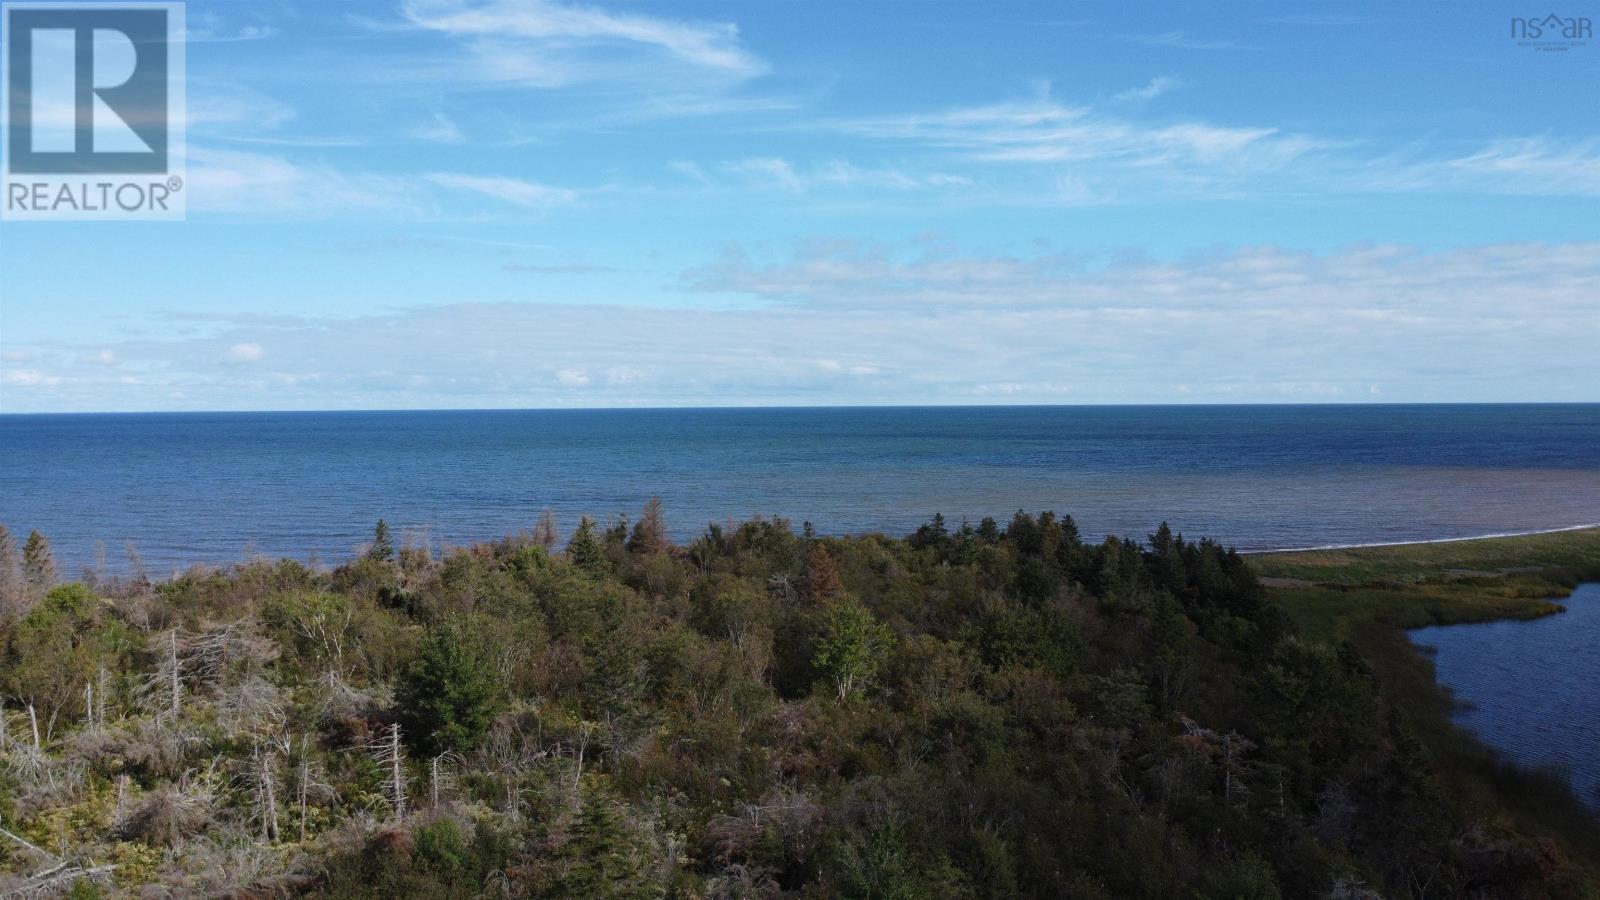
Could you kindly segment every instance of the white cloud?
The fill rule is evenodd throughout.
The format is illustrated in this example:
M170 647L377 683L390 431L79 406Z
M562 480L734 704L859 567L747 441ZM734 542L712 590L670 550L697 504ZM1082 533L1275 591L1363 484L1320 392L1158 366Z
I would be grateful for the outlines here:
M730 23L692 22L543 0L405 0L401 11L410 26L446 34L462 42L474 63L463 75L481 83L553 87L577 82L621 79L661 87L662 61L681 69L669 82L694 81L696 75L738 81L764 72L767 66L741 46L737 26ZM629 51L657 56L655 61Z
M802 171L786 159L775 157L757 157L729 162L722 169L733 174L755 176L757 183L797 193L820 188L857 188L909 190L966 186L971 184L971 178L939 172L915 174L892 168L864 168L842 160L830 160Z
M1106 114L1086 106L1067 106L1045 96L1033 100L954 108L937 112L837 120L820 125L848 134L896 144L913 144L957 154L970 161L1045 166L1073 165L1075 176L1121 187L1135 184L1172 193L1172 188L1199 189L1240 184L1284 167L1328 145L1323 141L1269 127L1238 127L1191 121L1154 124Z
M1166 76L1160 76L1152 79L1143 86L1122 91L1114 95L1113 99L1121 101L1148 101L1167 93L1182 86L1182 79Z
M610 12L594 7L561 4L539 0L486 0L477 3L464 0L410 0L402 5L405 14L415 25L456 35L473 36L508 36L549 40L578 40L617 41L655 46L696 65L742 72L759 71L763 65L739 46L737 26L730 24L694 24L653 17Z
M680 160L669 163L669 168L683 175L700 184L708 184L710 180L702 168L693 162Z
M456 122L436 110L428 122L413 129L410 133L413 138L433 143L460 143L466 138Z
M917 149L1011 174L1008 190L985 195L994 205L1082 205L1198 198L1227 199L1267 196L1421 192L1586 197L1600 196L1600 139L1561 140L1547 136L1494 138L1466 151L1428 141L1397 150L1331 136L1297 133L1269 125L1238 125L1186 119L1164 121L1082 105L1059 103L1045 90L1033 99L953 108L938 111L835 119L794 126L831 131L893 147ZM803 173L779 158L749 161L752 172L763 168L792 189L825 179ZM1181 85L1175 78L1162 77L1113 97L1124 102L1152 99ZM880 185L897 174L916 183L916 173L877 173ZM851 183L848 170L831 178L836 183ZM875 183L864 176L857 184Z
M1600 138L1565 143L1546 137L1496 139L1469 153L1423 159L1395 156L1350 177L1351 188L1381 191L1471 191L1476 193L1600 197Z
M223 354L223 362L235 364L249 364L262 361L265 357L265 351L261 344L253 342L244 342L231 345Z
M1600 288L1600 243L1489 245L1430 253L1399 245L1361 245L1325 255L1265 246L1196 255L1179 261L1136 260L1105 263L1064 254L1025 256L959 254L939 245L911 250L878 243L821 239L800 245L788 258L758 260L735 247L714 262L682 273L689 290L750 295L761 299L819 307L857 308L1080 309L1124 316L1227 315L1249 310L1287 317L1321 314L1385 327L1491 321L1529 316L1539 320L1600 321L1593 297Z
M1177 259L1106 263L1053 255L958 254L925 245L906 249L833 240L776 262L728 259L686 277L689 287L745 292L765 304L712 309L546 303L462 303L359 317L218 321L205 337L132 340L107 348L140 367L138 383L121 384L115 374L57 379L48 396L15 389L5 394L6 408L145 408L181 391L189 407L320 408L436 406L677 405L837 402L842 403L1248 401L1372 399L1371 385L1381 386L1383 400L1593 400L1600 369L1589 345L1600 323L1600 243L1488 245L1436 252L1381 244L1316 254L1269 246L1236 248ZM271 345L273 369L225 364L219 346ZM51 376L5 373L6 383L47 384Z
M1148 46L1182 49L1205 50L1252 50L1257 48L1229 39L1210 39L1193 37L1182 31L1169 31L1159 33L1128 36L1128 40Z
M328 216L338 214L418 214L427 201L419 195L415 179L359 173L346 173L324 164L301 164L279 155L217 149L191 144L188 149L188 176L186 182L190 212L240 214L256 217L293 216Z
M37 370L27 369L13 369L0 372L0 383L23 387L52 387L62 384L62 379L58 376L54 376Z
M426 176L427 180L442 187L471 192L494 198L518 206L534 209L543 209L568 204L577 199L578 192L571 189L554 187L516 178L491 176L480 176L458 173L433 173Z
M773 157L762 157L742 160L728 164L725 168L730 172L759 175L781 188L792 191L802 191L801 180L789 162L785 159Z

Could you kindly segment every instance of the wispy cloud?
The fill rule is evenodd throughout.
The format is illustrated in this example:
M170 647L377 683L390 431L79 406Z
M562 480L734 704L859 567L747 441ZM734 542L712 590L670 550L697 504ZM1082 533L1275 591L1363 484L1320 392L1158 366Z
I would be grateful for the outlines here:
M184 42L189 44L206 43L225 43L262 40L276 36L279 30L270 26L251 24L233 27L228 27L217 15L190 13L190 26L184 32Z
M1067 105L1044 95L1035 99L956 108L935 112L835 120L818 126L890 144L940 150L970 162L1041 166L1056 172L1051 193L1070 202L1099 202L1158 191L1168 196L1227 191L1249 187L1264 174L1280 170L1329 146L1327 141L1270 127L1244 127L1193 121L1150 122L1105 112L1086 105ZM1153 91L1171 89L1169 84L1151 82Z
M31 369L9 369L0 372L0 383L21 387L54 387L60 385L63 379L59 376L51 375Z
M727 23L697 24L647 16L615 13L592 7L531 0L409 0L402 6L409 20L422 27L464 36L508 36L545 40L614 41L654 46L695 65L754 74L765 67L739 45L737 26Z
M1376 17L1344 14L1314 13L1303 13L1268 17L1262 21L1275 24L1286 24L1319 27L1345 27L1382 21Z
M755 157L730 162L721 166L724 171L737 175L752 176L758 184L798 193L821 188L870 188L896 190L957 187L971 184L971 178L942 172L912 173L894 168L865 168L842 160L830 160L803 170L786 159L778 157Z
M616 76L620 72L637 74L637 63L617 55L628 48L653 52L682 66L731 78L747 78L765 72L766 64L741 46L737 25L729 23L706 23L606 10L595 7L538 0L407 0L402 5L403 18L414 27L445 34L462 41L479 62L478 75L486 80L546 87Z
M1193 37L1182 31L1168 31L1159 33L1134 35L1126 37L1129 41L1147 46L1195 50L1254 50L1259 48L1241 43L1231 39L1212 39Z
M465 140L465 136L459 126L452 119L435 110L429 121L412 129L408 134L415 139L433 143L459 143Z
M1481 316L1496 320L1523 316L1515 308L1530 303L1552 326L1568 315L1583 316L1588 293L1600 288L1600 243L1488 245L1432 254L1398 244L1360 246L1322 255L1270 246L1238 248L1169 262L1139 259L1103 261L1059 252L1032 256L959 253L947 247L900 248L877 242L818 240L802 244L786 259L758 259L735 247L713 263L683 272L683 284L688 290L746 294L768 300L812 306L1018 309L1046 307L1135 311L1273 310L1298 316L1331 306L1352 317L1453 321Z
M870 137L915 141L967 151L972 158L991 161L1044 162L1116 160L1142 165L1175 160L1281 162L1312 149L1319 143L1308 137L1284 133L1274 127L1235 127L1196 122L1149 124L1106 115L1085 106L1067 106L1047 98L1030 101L959 108L937 113L857 119L838 123L839 128Z
M222 355L222 359L225 363L234 364L249 364L258 363L265 359L266 353L261 344L254 342L243 342L231 345Z
M619 271L616 267L588 263L540 264L507 263L501 267L503 271L519 273L559 275L584 275L613 273Z
M419 195L414 180L393 176L345 172L323 163L300 163L278 155L213 148L191 144L188 148L188 176L186 188L191 212L245 215L255 217L308 216L315 217L358 214L419 214L427 205L426 198Z
M547 209L572 203L579 195L576 190L546 185L518 178L494 176L482 176L459 173L432 173L426 176L427 180L439 186L479 194L514 205L531 209Z
M1141 87L1127 89L1113 95L1113 99L1126 102L1131 101L1148 101L1174 90L1182 86L1182 82L1179 78L1167 76L1157 76Z
M821 239L789 260L725 260L684 277L690 288L743 292L780 302L753 309L552 304L480 303L419 307L375 316L218 320L206 335L61 348L1 374L7 408L140 408L181 391L190 406L258 407L634 405L787 402L1005 402L1338 399L1368 399L1375 384L1392 400L1457 397L1465 387L1484 399L1593 399L1592 331L1573 324L1593 320L1593 298L1600 289L1600 244L1497 244L1434 252L1394 245L1367 245L1319 255L1270 246L1242 247L1179 259L1098 264L1058 254L1025 256L979 255ZM72 359L105 348L142 373L134 384L107 367L72 368Z
M1352 189L1399 192L1466 191L1476 193L1557 196L1600 197L1600 140L1590 139L1564 143L1548 137L1495 139L1468 153L1426 156L1417 149L1391 156L1362 172L1353 174L1348 184Z

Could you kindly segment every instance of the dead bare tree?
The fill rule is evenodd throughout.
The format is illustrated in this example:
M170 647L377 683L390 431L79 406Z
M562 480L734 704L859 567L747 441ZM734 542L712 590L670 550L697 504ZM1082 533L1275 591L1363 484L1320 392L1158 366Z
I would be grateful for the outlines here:
M1184 716L1180 721L1185 729L1184 740L1193 748L1204 755L1217 758L1223 779L1225 800L1230 803L1245 803L1252 792L1245 779L1260 773L1261 768L1256 762L1245 759L1246 754L1255 749L1256 744L1233 730L1225 734L1201 726Z
M369 690L364 690L351 685L339 671L330 669L317 679L319 703L319 711L324 719L335 719L358 714L375 707L384 705L386 699Z
M254 672L277 656L277 644L259 634L258 623L252 618L244 618L234 622L210 628L194 636L183 650L183 667L198 684L218 683L229 671L243 670L245 674Z
M148 588L150 582L141 557L132 541L128 539L125 543L125 554L129 565L131 588L136 591Z
M183 667L179 651L181 637L179 628L173 628L166 633L165 639L161 642L164 646L164 652L154 671L145 678L142 694L157 707L157 720L176 721L182 713L183 690Z
M262 840L267 843L276 843L279 838L279 827L277 797L277 781L275 769L276 755L272 750L258 747L253 760L253 799L256 817L260 823Z
M308 810L311 798L324 799L334 796L335 792L331 785L322 780L324 776L321 769L316 763L310 751L309 737L302 735L300 743L298 763L295 769L295 789L299 814L299 841L303 843L306 839L308 828Z
M344 660L346 635L352 622L353 609L348 603L302 603L292 617L292 626L301 639L314 648L315 652L330 662L335 671L344 672L347 668Z
M28 898L56 896L83 878L97 882L105 881L115 871L115 865L110 864L86 867L74 862L62 861L29 877L22 883L12 888L4 895L8 898Z
M432 758L430 762L430 805L435 808L440 804L441 790L448 790L454 782L449 770L451 765L458 765L461 761L458 755L449 750Z
M218 722L230 736L240 732L271 733L282 731L287 719L278 688L259 674L252 674L220 687L216 705Z
M401 725L393 724L386 727L367 747L373 758L387 773L385 785L386 798L389 802L395 821L403 821L406 813L406 788L404 776L404 755L401 743Z
M559 534L556 520L553 510L546 508L542 512L532 534L533 540L545 549L549 550L555 547L559 539Z

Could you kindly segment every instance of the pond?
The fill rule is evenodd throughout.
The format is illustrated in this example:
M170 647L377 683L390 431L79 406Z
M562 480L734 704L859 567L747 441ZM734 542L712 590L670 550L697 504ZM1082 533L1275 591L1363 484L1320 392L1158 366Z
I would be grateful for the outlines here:
M1600 582L1581 585L1566 602L1568 612L1530 621L1511 621L1428 627L1411 632L1412 641L1434 656L1438 681L1451 689L1461 705L1454 719L1487 743L1526 768L1553 767L1565 770L1581 800L1600 810Z

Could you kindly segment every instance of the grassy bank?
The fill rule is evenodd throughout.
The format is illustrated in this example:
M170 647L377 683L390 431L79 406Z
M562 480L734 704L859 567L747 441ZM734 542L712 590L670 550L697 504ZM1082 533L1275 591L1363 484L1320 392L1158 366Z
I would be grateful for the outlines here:
M1577 531L1438 543L1258 554L1249 559L1274 598L1306 634L1331 643L1347 642L1356 648L1382 684L1385 695L1401 710L1428 750L1447 788L1467 817L1505 823L1524 833L1547 835L1565 847L1569 856L1600 874L1600 826L1557 775L1520 770L1450 721L1455 701L1436 681L1433 663L1409 642L1404 629L1437 624L1458 624L1509 618L1531 618L1563 612L1560 600L1582 581L1600 580L1600 528Z
M1375 547L1271 553L1250 556L1251 564L1304 632L1330 642L1349 636L1354 628L1373 623L1402 628L1543 616L1561 611L1558 601L1584 580L1600 580L1600 528L1535 535Z

